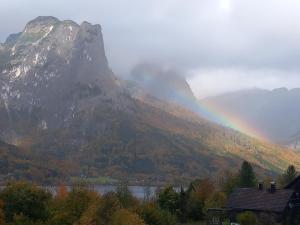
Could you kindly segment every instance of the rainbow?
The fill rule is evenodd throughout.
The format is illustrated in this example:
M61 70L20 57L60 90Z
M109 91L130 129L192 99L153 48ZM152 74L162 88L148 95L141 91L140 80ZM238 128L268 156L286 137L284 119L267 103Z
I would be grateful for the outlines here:
M176 93L172 93L173 97L181 102L185 106L195 112L200 116L213 122L240 132L257 139L264 141L269 142L268 136L250 124L242 120L235 115L231 114L218 106L211 103L207 102L196 101L187 96L183 93L177 90Z
M248 135L257 139L264 141L269 141L266 134L265 134L261 131L255 127L248 123L242 120L235 115L229 113L219 107L218 106L211 103L206 102L204 103L198 104L199 107L206 111L210 114L211 118L207 118L210 120L217 123L235 130Z
M196 113L200 116L210 121L235 130L260 140L264 141L269 142L269 140L265 134L250 124L242 120L235 115L231 114L218 106L211 103L198 101L192 98L182 91L176 89L176 92L169 93L168 97L172 98L172 99L176 100L175 102L179 103L189 109ZM145 76L143 82L145 86L156 84L150 76Z

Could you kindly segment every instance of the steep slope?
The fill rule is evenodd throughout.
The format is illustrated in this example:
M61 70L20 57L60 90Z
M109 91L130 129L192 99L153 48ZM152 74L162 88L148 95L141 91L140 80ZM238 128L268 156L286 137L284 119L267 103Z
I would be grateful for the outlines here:
M103 40L100 26L85 22L79 25L71 21L61 21L52 17L39 17L27 24L23 32L10 36L0 49L0 127L0 139L17 146L16 151L26 155L29 164L34 166L27 170L29 175L22 173L23 169L15 170L14 158L10 156L8 173L15 178L23 177L44 182L41 176L36 176L38 170L42 175L47 170L56 171L49 174L47 181L61 179L69 181L71 177L91 177L108 176L148 182L182 181L217 173L227 168L237 169L244 158L253 162L260 171L270 170L279 171L286 168L289 163L293 163L300 168L300 156L288 150L284 151L276 146L261 142L229 129L211 123L201 118L184 108L148 95L131 95L110 70L105 54ZM13 152L4 150L5 155ZM41 164L45 170L40 169Z
M5 185L5 181L16 179L25 179L39 181L40 183L49 184L53 182L57 182L69 172L59 169L66 163L52 158L48 156L44 156L42 161L40 156L36 156L29 151L25 149L21 149L15 146L7 144L7 143L0 141L0 185Z
M286 88L282 88L271 91L257 89L241 91L205 99L204 102L217 106L219 109L237 117L251 124L272 140L276 142L281 142L285 143L289 140L293 140L293 137L296 138L300 131L300 105L296 103L300 100L300 89L287 90Z

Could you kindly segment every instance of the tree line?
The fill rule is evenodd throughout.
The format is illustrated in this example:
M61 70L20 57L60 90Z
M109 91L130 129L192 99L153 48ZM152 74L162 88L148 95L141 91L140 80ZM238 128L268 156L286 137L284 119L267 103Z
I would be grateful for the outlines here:
M228 197L233 190L238 187L255 187L257 184L257 178L250 163L245 161L237 173L227 172L221 178L218 183L214 182L210 179L197 179L191 182L188 187L182 187L178 190L171 186L167 186L160 190L156 196L145 195L144 199L139 199L135 198L126 185L119 185L115 191L101 195L89 188L81 185L74 185L70 191L63 185L59 186L55 195L42 188L30 183L24 182L10 182L0 193L0 225L169 225L184 224L189 222L206 220L208 208L224 207ZM287 184L297 176L296 168L291 165L283 175L277 180L283 185ZM245 217L249 219L249 215L245 215L242 219Z

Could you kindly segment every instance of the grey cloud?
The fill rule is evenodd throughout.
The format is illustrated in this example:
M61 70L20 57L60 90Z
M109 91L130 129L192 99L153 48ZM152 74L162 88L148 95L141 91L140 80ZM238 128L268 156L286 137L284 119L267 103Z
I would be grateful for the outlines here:
M262 72L256 72L265 70L273 71L272 77L281 79L291 73L296 75L300 69L299 59L300 55L300 36L299 21L300 2L293 0L246 0L242 1L238 0L138 0L53 0L49 1L29 0L1 0L0 17L0 40L4 40L7 35L21 30L26 22L39 15L52 15L62 19L70 19L80 22L84 20L102 24L108 58L113 69L119 75L127 74L136 64L146 61L152 61L175 66L194 76L203 76L199 79L189 79L193 82L212 79L218 71L223 70L230 77L237 77L236 89L240 82L251 82L255 86L255 79L264 79ZM274 83L265 81L265 88L272 88ZM210 73L194 73L192 72L209 69ZM209 93L215 93L216 86L211 86ZM288 87L296 84L291 82L284 82ZM194 88L202 84L193 83ZM225 82L224 86L232 86ZM252 76L251 80L248 76Z

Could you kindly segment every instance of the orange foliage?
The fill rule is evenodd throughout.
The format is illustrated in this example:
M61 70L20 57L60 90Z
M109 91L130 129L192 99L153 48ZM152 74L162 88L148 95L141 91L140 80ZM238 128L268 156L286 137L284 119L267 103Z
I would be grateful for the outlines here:
M206 180L201 180L199 183L194 186L194 196L198 199L204 202L206 200L210 198L214 192L215 190L214 184L208 179L204 179Z
M65 199L68 195L68 191L67 187L63 184L60 184L57 189L57 198L60 199Z

